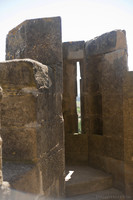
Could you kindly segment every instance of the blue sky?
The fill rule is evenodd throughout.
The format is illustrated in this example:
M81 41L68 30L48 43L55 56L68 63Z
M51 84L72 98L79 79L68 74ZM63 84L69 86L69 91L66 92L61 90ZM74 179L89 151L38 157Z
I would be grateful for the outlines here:
M0 25L1 29L0 34L0 61L3 61L5 58L5 39L8 32L10 30L16 26L20 23L27 19L36 18L46 17L61 16L62 20L62 40L64 41L89 40L93 38L106 32L111 31L115 29L125 29L127 33L127 37L129 57L129 66L130 70L133 70L133 60L132 62L133 54L133 29L132 25L133 17L133 0L0 0L0 20L1 18Z

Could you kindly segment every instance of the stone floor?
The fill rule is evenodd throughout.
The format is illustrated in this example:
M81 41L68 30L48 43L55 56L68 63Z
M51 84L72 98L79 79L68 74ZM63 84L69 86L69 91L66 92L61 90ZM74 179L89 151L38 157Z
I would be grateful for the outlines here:
M96 169L94 169L88 166L67 166L66 169L66 179L65 177L66 185L66 198L62 199L63 200L67 199L70 200L128 200L132 199L133 198L123 196L123 193L116 189L112 187L112 176L101 171ZM58 200L54 198L54 199L50 198L48 199L43 196L34 195L28 194L14 190L9 190L8 184L5 181L5 185L0 190L0 200L53 200ZM32 165L23 166L11 164L9 167L9 163L5 163L4 166L4 178L8 181L14 181L18 175L18 171L21 175L25 172L26 172L32 168Z
M113 188L105 190L92 193L81 195L70 197L69 197L65 199L72 200L126 200L125 196L118 190ZM131 198L127 198L130 200L131 200Z
M125 200L125 198L123 194L118 190L114 188L113 189L112 180L112 176L101 171L96 169L94 169L88 166L67 166L66 169L66 198L70 200Z

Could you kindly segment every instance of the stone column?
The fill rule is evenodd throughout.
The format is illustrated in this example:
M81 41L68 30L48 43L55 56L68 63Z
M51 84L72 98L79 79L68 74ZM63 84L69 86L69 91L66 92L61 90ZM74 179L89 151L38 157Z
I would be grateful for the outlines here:
M3 181L2 168L2 144L1 131L1 102L3 94L3 90L0 86L0 184L1 186Z
M104 34L87 42L86 45L87 71L87 76L88 80L86 82L88 89L87 93L88 99L88 111L90 120L89 127L90 133L88 143L89 141L89 163L96 167L103 169L113 175L113 182L114 186L123 190L125 186L124 161L124 148L125 150L124 141L124 135L123 112L123 87L125 74L127 73L127 48L125 31L120 30L116 30L111 32ZM101 126L99 122L101 122L94 119L99 119L99 115L102 120L102 131L100 136L98 135ZM98 131L96 128L98 124Z
M72 61L64 61L63 74L64 79L63 80L63 107L64 125L66 134L69 133L73 134L74 133L78 133L78 117L76 107L77 88L77 82L76 77L77 71L76 66L76 62Z
M88 56L87 59L85 57L84 60L81 64L81 78L82 76L81 85L81 99L82 105L81 103L82 109L81 108L82 113L82 129L83 133L88 134L97 134L101 135L102 133L102 99L100 83L100 74L98 70L98 65L101 59L101 56ZM82 66L83 64L83 68Z
M39 65L35 71L27 72L28 68L33 64L23 64L22 68L27 67L20 72L22 76L22 83L30 73L30 77L28 77L26 82L29 83L29 87L34 87L30 81L33 74L36 75L35 80L37 86L42 83L45 82L39 89L39 93L36 98L34 95L36 92L32 95L32 88L24 88L24 93L30 93L29 95L27 94L27 100L22 96L22 101L28 111L32 110L33 114L30 113L20 121L17 125L21 124L23 120L28 118L29 114L31 124L27 124L26 128L29 129L34 126L35 128L31 136L27 136L33 145L33 136L35 142L33 146L34 148L30 151L32 159L36 157L36 153L39 158L40 166L42 173L42 190L49 195L57 197L64 195L64 172L65 168L64 155L64 126L62 112L62 104L63 82L62 50L61 22L61 17L55 17L53 18L43 18L39 19L27 20L22 23L8 33L6 43L6 60L15 59L19 59L28 58L33 59L39 62ZM10 74L11 81L14 81L15 77L13 71L11 69ZM17 106L20 112L21 110L20 104L14 103L14 105L12 100L12 105L9 107ZM24 132L25 129L21 129L20 134L27 135L27 131ZM47 67L38 67L42 64L47 65ZM17 63L17 69L19 70L19 63ZM48 81L44 81L47 75ZM40 123L36 125L36 119ZM27 151L25 154L26 158L28 156ZM16 139L18 136L16 131ZM26 148L30 147L26 144ZM36 139L36 130L37 132L37 137ZM44 70L47 68L49 70ZM22 153L18 151L17 153ZM15 76L19 75L19 73Z
M123 90L124 92L123 98L124 102L123 102L124 120L123 122L124 126L124 161L125 179L125 192L128 198L129 196L131 200L133 197L133 71L131 71L127 73L125 78Z

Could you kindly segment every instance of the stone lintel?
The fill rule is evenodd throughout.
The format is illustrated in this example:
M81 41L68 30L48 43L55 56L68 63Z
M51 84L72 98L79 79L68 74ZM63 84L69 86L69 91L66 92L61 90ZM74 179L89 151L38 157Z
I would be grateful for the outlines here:
M80 60L84 58L84 48L85 42L83 41L77 41L73 42L67 42L63 43L63 58L69 60Z
M119 49L127 49L126 37L126 33L125 30L113 30L115 31L108 32L102 35L91 40L86 42L85 49L87 57L96 55L108 53Z

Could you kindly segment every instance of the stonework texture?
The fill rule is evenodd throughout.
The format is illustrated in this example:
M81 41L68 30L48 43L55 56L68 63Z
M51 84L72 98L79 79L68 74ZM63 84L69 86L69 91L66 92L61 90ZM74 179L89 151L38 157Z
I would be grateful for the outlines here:
M53 84L54 79L54 75L53 71L50 67L43 65L38 62L28 59L30 60L16 60L3 63L0 63L0 69L1 73L0 77L1 83L3 90L3 98L1 104L1 113L2 117L1 122L1 133L3 140L3 159L7 161L17 162L24 163L30 163L35 165L37 169L41 171L40 180L42 183L42 191L48 195L51 194L59 196L63 190L64 171L64 167L63 132L63 123L59 109L59 103L61 106L61 94L57 93ZM36 182L36 188L40 184ZM50 168L54 166L54 171ZM52 189L51 187L52 183L54 185ZM14 74L11 76L10 72Z
M114 187L124 192L128 197L133 196L133 152L132 148L133 140L132 136L133 126L133 108L133 72L128 72L127 61L127 53L126 32L123 30L116 30L104 34L89 41L66 42L62 44L61 37L61 20L59 16L54 18L48 18L27 20L19 25L8 33L6 43L6 62L0 63L0 98L2 97L0 104L0 132L3 142L3 155L4 167L3 171L4 177L10 184L13 188L26 192L35 193L47 197L52 197L57 198L63 196L65 191L64 182L65 164L76 165L88 165L102 170L112 175ZM80 86L81 112L81 134L78 133L78 116L76 103L77 91L77 62L79 62L81 75ZM1 144L0 142L0 184L2 184L2 167ZM15 168L13 176L7 175Z
M46 65L55 64L58 62L62 62L61 45L61 21L60 17L56 17L54 18L43 18L39 19L27 20L22 23L10 31L7 36L6 45L6 60L25 58L30 58L38 61Z
M61 20L59 16L54 18L27 20L9 32L7 36L6 53L6 59L13 61L8 61L4 63L0 63L0 69L1 73L0 78L0 84L3 88L2 113L2 128L1 132L3 140L3 159L14 163L18 162L25 165L29 163L34 166L30 170L27 165L27 171L24 171L23 177L17 180L11 181L13 187L27 192L38 193L47 196L59 197L64 195L64 145L64 135L62 109L63 78L62 59L61 24ZM21 59L23 58L29 58L22 60L13 60L11 59ZM31 181L34 185L30 184ZM28 182L31 187L28 186Z
M132 115L127 112L128 108L132 113L132 98L130 94L132 90L131 84L132 82L131 73L128 72L127 61L127 54L126 33L122 30L115 30L83 43L82 41L76 42L64 43L63 46L64 72L64 85L63 106L65 127L66 153L66 163L78 163L82 164L86 161L92 166L103 170L113 175L113 185L117 188L124 191L128 195L132 195L133 188L132 187L132 151L130 147L132 146L131 132L132 120ZM72 125L76 124L78 119L71 118L70 114L75 106L76 91L77 87L75 81L75 73L70 70L76 70L75 63L79 61L80 62L81 80L80 88L81 102L81 111L82 131L82 135L74 135L75 131ZM73 112L76 117L77 111L73 111ZM73 66L69 64L74 62ZM128 133L130 137L126 137Z

